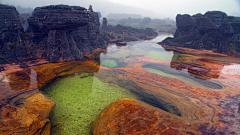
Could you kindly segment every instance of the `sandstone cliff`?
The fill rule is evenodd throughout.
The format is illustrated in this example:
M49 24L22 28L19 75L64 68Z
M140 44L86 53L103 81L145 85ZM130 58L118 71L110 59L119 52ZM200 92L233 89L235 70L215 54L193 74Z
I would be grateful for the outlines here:
M0 64L10 63L14 63L18 62L23 58L44 58L50 62L67 61L72 61L85 59L83 55L85 53L91 53L92 50L99 48L105 48L106 45L100 34L99 28L100 26L99 20L99 16L97 12L90 11L82 7L76 6L58 5L54 5L42 7L36 7L31 16L31 18L29 14L19 16L19 14L15 7L4 5L0 5Z
M168 38L166 39L162 42L160 44L170 45L198 49L204 49L211 50L223 53L229 53L240 52L240 19L239 17L227 16L227 14L223 12L217 11L208 11L210 12L206 12L203 16L202 14L198 14L191 16L186 14L184 15L177 15L176 20L177 29L174 35L174 38Z
M26 57L27 55L23 45L22 39L23 33L23 29L20 23L19 13L17 11L15 7L11 6L4 5L0 4L0 64L8 63L11 62L15 62L17 61L17 57Z
M99 33L99 27L100 25L99 20L98 13L92 12L87 11L85 8L81 7L73 6L59 5L53 6L40 7L35 9L32 16L28 20L29 24L29 28L28 30L33 36L28 48L31 54L32 55L36 55L39 57L44 58L51 62L56 62L60 60L65 61L71 61L84 59L83 53L90 53L93 49L106 47L106 46Z

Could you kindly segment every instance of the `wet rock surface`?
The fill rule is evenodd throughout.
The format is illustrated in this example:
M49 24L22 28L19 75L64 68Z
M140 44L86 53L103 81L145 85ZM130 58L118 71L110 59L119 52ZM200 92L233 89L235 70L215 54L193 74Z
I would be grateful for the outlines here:
M29 63L28 67L23 69L18 66L20 65L6 65L0 75L0 114L0 134L6 135L15 134L27 134L31 135L36 134L44 134L49 135L51 127L50 120L49 120L53 112L55 106L55 102L44 95L40 93L39 88L40 89L47 84L57 77L79 73L92 73L98 71L99 67L94 61L80 61L76 62L56 63L47 63L43 64L39 61L34 64Z
M218 52L225 53L229 53L240 52L239 31L240 24L240 20L239 17L227 16L227 14L223 12L219 11L209 11L204 14L205 15L199 14L198 14L191 16L186 14L184 15L177 15L176 20L177 29L174 35L174 38L168 38L158 44L177 46L180 47L185 47L197 49L201 49L212 50Z
M227 55L203 51L191 50L184 48L172 48L181 52L188 52L188 54L182 54L177 56L173 56L172 62L162 60L158 60L144 56L138 56L127 59L123 62L130 63L124 68L101 68L96 76L104 82L108 82L115 83L141 96L145 102L150 104L165 111L164 113L161 112L151 115L147 110L153 107L147 107L142 104L139 107L139 101L133 101L129 99L122 99L111 104L102 111L96 120L94 126L94 133L98 134L151 134L168 134L164 132L169 132L169 134L239 134L239 130L236 125L238 125L238 96L239 94L238 87L239 76L236 71L234 78L230 73L222 72L229 63L225 63L224 60L227 56ZM204 85L213 86L208 88L199 86L194 86L180 80L148 72L143 68L151 64L151 68L168 73L168 65L179 70L189 69L181 74L189 74L194 77L204 79ZM162 117L169 119L162 121L160 118L158 121L158 113L165 116ZM175 128L171 126L170 121L174 121L174 123L180 123L181 127L174 124ZM202 54L208 54L212 58L201 58ZM158 130L158 122L165 126ZM196 51L196 55L190 55L189 53ZM168 117L169 114L174 114L175 116ZM180 74L175 70L174 75ZM134 120L141 121L141 124L138 123ZM164 46L170 50L171 50L171 47ZM214 58L218 55L220 59ZM181 66L177 64L178 62L182 64ZM154 120L149 120L149 118L154 118ZM182 123L184 120L185 124Z
M49 134L50 130L49 118L54 108L54 102L40 93L39 90L55 78L63 76L84 73L92 74L98 72L96 76L104 82L110 82L121 86L139 95L144 99L145 103L130 99L124 99L113 103L104 109L97 119L94 124L94 133L99 134L121 133L130 134L168 134L220 134L224 133L229 134L237 134L240 132L238 128L239 106L239 75L220 71L226 66L234 64L230 62L226 63L224 59L229 56L222 54L196 50L191 50L184 48L173 48L165 46L165 49L188 53L180 55L173 56L174 62L178 62L189 66L172 67L184 70L184 68L193 68L198 72L188 71L181 74L190 74L195 77L204 76L210 80L203 83L215 84L222 87L211 88L194 86L181 80L148 72L144 67L151 65L157 70L162 70L166 72L169 70L170 61L160 60L144 56L139 56L128 58L124 61L127 65L123 68L106 68L93 61L81 61L58 63L49 63L41 64L41 61L33 63L29 62L27 67L23 69L18 65L14 68L13 64L10 68L5 67L1 73L0 92L1 110L0 131L5 134L22 133L37 134L44 133ZM200 57L202 54L214 57L208 59ZM232 58L236 63L240 60ZM176 70L173 74L180 74ZM156 106L154 107L146 104L147 103ZM220 61L215 57L220 56ZM196 55L190 55L195 51ZM209 72L203 70L197 70L203 68Z
M139 101L132 99L128 98L124 98L114 102L105 108L100 114L96 120L94 124L94 131L93 131L95 135L108 134L147 134L175 134L175 135L183 133L187 134L188 133L195 133L187 129L187 122L176 116L167 113L157 108L151 106Z

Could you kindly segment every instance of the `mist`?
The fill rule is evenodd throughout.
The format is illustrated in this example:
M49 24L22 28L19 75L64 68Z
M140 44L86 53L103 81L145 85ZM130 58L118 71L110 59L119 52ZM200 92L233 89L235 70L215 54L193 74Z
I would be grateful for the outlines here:
M87 8L91 5L93 6L93 10L96 11L101 12L102 16L105 17L111 13L118 13L139 14L143 16L143 17L160 18L160 19L169 17L174 20L177 14L191 14L201 13L203 14L208 11L219 10L225 12L230 15L240 16L240 4L239 0L193 0L195 1L189 0L183 0L179 1L173 0L135 0L82 0L40 0L36 1L28 0L0 0L0 2L17 6L19 5L23 7L29 7L33 8L41 6L60 4L63 4L81 6Z

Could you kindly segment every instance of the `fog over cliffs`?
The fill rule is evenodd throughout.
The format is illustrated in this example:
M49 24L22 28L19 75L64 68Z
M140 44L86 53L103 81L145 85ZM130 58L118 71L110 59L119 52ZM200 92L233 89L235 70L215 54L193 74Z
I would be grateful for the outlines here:
M208 11L212 11L216 10L225 12L229 15L240 16L240 0L193 0L195 1L189 0L183 0L179 1L173 0L40 0L36 1L28 0L0 0L0 2L17 6L19 5L26 8L29 7L33 8L43 6L50 5L63 4L81 6L87 8L91 5L93 6L93 10L101 12L102 16L105 17L109 14L112 13L116 14L117 13L139 14L145 17L158 18L162 19L168 17L175 20L176 14L190 14L192 15L198 13L204 13Z
M87 8L91 5L93 6L93 10L101 12L102 16L105 17L109 14L112 13L122 13L137 14L141 14L142 16L146 16L154 18L166 18L167 16L162 15L149 10L147 10L131 6L116 3L106 0L64 0L41 0L37 1L27 0L15 1L17 0L2 0L2 4L3 3L9 4L17 6L19 5L23 7L29 7L33 8L41 6L52 5L61 4L74 5L81 6Z

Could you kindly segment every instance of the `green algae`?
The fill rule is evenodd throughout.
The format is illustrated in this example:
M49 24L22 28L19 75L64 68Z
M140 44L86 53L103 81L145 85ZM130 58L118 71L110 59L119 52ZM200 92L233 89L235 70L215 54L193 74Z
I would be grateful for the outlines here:
M178 76L166 73L162 71L150 68L143 68L150 72L156 74L169 77L177 79L183 81L192 85L203 87L206 87L204 85L197 82L188 78L182 76Z
M96 77L90 76L83 78L78 76L71 77L61 78L57 79L44 89L45 94L55 101L56 105L53 116L51 120L52 126L51 135L91 135L92 124L101 111L108 105L113 102L119 99L126 97L132 98L139 99L136 95L123 88L119 87L118 85L110 83L104 83Z
M150 51L148 55L146 55L146 56L161 60L165 60L170 61L172 60L172 52L167 52L159 51L153 50L155 51Z
M106 67L113 68L117 67L117 63L113 60L106 60L104 61L100 64Z

